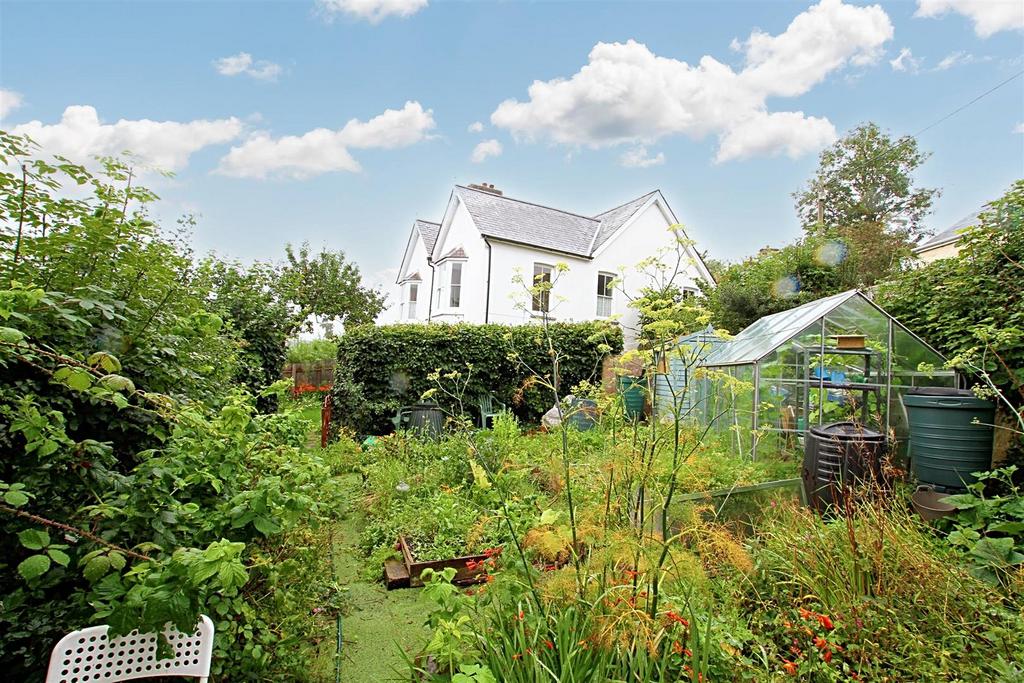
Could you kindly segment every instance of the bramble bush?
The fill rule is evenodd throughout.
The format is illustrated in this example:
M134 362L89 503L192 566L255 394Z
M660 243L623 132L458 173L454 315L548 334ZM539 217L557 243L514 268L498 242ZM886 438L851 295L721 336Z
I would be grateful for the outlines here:
M54 164L32 157L28 141L0 134L0 353L0 592L2 596L0 666L11 680L42 680L50 648L64 633L95 623L109 623L115 632L160 630L168 621L188 631L203 612L216 623L214 674L221 680L301 680L307 670L312 606L331 605L338 590L323 579L321 553L308 530L331 516L336 468L331 454L302 450L309 424L294 413L259 414L255 396L234 384L246 340L213 309L208 279L198 274L182 234L163 232L145 213L155 196L135 183L131 171L119 162L103 160L98 174L59 158ZM89 191L71 196L61 185L70 182ZM278 384L258 398L274 398L287 388Z
M549 367L551 363L540 326L473 325L469 324L443 325L401 324L377 327L366 326L347 331L338 343L338 364L333 392L333 414L337 423L358 433L381 434L391 431L390 419L400 406L416 402L422 394L436 385L429 377L434 372L464 371L470 364L473 369L463 396L469 401L482 394L492 393L527 422L535 422L553 403L554 395L539 384L526 367ZM563 393L582 381L599 377L604 357L622 351L623 339L621 330L617 326L596 322L550 324L548 333L565 355L561 362L560 373ZM437 394L436 399L444 404L444 397Z

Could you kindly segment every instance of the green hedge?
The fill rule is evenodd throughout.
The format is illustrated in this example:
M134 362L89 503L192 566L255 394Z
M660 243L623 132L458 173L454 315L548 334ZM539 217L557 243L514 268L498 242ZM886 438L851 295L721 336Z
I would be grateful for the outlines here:
M476 406L476 397L489 392L512 409L523 420L534 423L553 403L553 395L530 382L532 374L523 364L544 375L550 375L552 364L540 325L408 325L366 326L347 331L339 342L333 401L334 427L343 426L362 434L382 434L392 431L391 420L399 406L415 403L425 391L436 386L426 377L435 370L466 372L467 362L473 366L465 396L467 410ZM603 357L622 350L623 340L620 328L604 323L551 323L549 331L554 347L561 354L561 392L565 392L581 381L599 379Z

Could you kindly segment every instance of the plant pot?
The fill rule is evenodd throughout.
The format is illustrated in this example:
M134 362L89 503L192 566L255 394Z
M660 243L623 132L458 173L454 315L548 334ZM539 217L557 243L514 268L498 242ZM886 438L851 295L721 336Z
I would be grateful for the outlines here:
M915 511L926 521L933 521L951 515L956 511L956 507L940 501L951 494L941 493L929 487L921 486L911 495L911 503Z
M866 335L836 335L831 338L836 339L836 349L864 349L866 346Z

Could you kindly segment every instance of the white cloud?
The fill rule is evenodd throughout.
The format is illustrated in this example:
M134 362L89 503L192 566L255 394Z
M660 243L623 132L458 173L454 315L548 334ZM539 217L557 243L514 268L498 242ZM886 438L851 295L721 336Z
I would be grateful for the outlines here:
M1014 129L1014 133L1024 134L1024 122L1020 122Z
M836 139L836 129L827 118L806 117L802 111L769 113L761 111L755 113L749 118L735 124L721 136L716 161L720 162L762 155L772 156L783 154L791 158L796 158L823 148Z
M500 142L495 139L490 139L478 143L474 148L471 157L472 163L480 163L489 157L496 157L502 154L503 148Z
M921 64L921 60L914 58L910 48L902 48L896 58L888 61L893 71L908 72L913 74L918 72Z
M5 89L0 89L0 119L2 119L9 113L23 104L23 98L21 94L11 90Z
M191 155L204 147L229 142L241 134L244 124L237 118L183 122L122 119L112 124L101 123L96 109L90 105L67 106L59 123L47 124L34 120L14 127L11 132L30 136L48 154L59 154L81 163L96 155L110 156L130 152L142 163L165 170L177 170L186 166Z
M939 71L946 70L955 66L971 64L981 62L987 62L992 60L991 56L976 57L972 54L961 51L955 51L942 59L936 66L934 70Z
M625 43L599 43L590 51L588 63L570 77L532 83L528 101L506 100L492 113L491 123L509 130L519 139L545 138L560 144L600 147L626 144L643 145L669 135L682 134L697 138L716 133L720 140L718 160L746 157L751 153L804 153L831 141L835 128L825 119L804 116L802 112L768 113L766 102L769 97L794 97L807 92L835 71L849 65L866 65L878 60L894 31L887 15L879 6L855 7L836 0L824 0L795 17L784 32L776 36L757 31L733 46L745 52L745 66L738 71L708 55L695 65L655 55L644 45L631 40Z
M950 12L959 13L973 21L975 33L983 39L1003 30L1024 29L1024 4L1018 0L918 0L918 6L915 17L938 17Z
M472 123L468 126L467 131L471 133L481 133L484 129L484 125L481 121L477 121Z
M216 60L212 63L219 74L226 76L246 75L258 80L275 81L282 72L282 66L266 60L254 60L251 54L244 52L240 52L236 55L230 56Z
M272 173L295 178L304 178L335 171L359 172L362 166L351 156L350 149L391 149L408 146L424 140L435 126L431 110L424 110L418 102L409 101L399 110L390 109L366 122L351 118L339 131L319 127L300 136L286 136L275 138L265 131L255 133L240 145L231 148L221 160L217 172L237 177L263 178Z
M627 168L645 168L664 164L666 160L665 155L660 152L655 157L650 157L645 146L640 145L624 152L620 158L620 165Z
M412 15L427 6L429 0L317 0L317 5L323 16L331 19L338 14L343 14L356 19L363 19L375 25L390 16L407 17Z

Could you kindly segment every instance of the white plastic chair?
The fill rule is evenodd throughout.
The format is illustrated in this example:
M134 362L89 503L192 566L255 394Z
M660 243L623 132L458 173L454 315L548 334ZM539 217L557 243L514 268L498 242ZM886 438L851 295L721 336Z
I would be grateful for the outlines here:
M45 683L102 683L160 676L195 677L202 683L206 683L210 671L214 636L214 625L207 616L202 615L193 633L183 634L168 624L164 632L174 652L173 658L157 659L157 634L134 631L123 637L107 639L108 625L96 626L75 631L63 637L52 651Z

